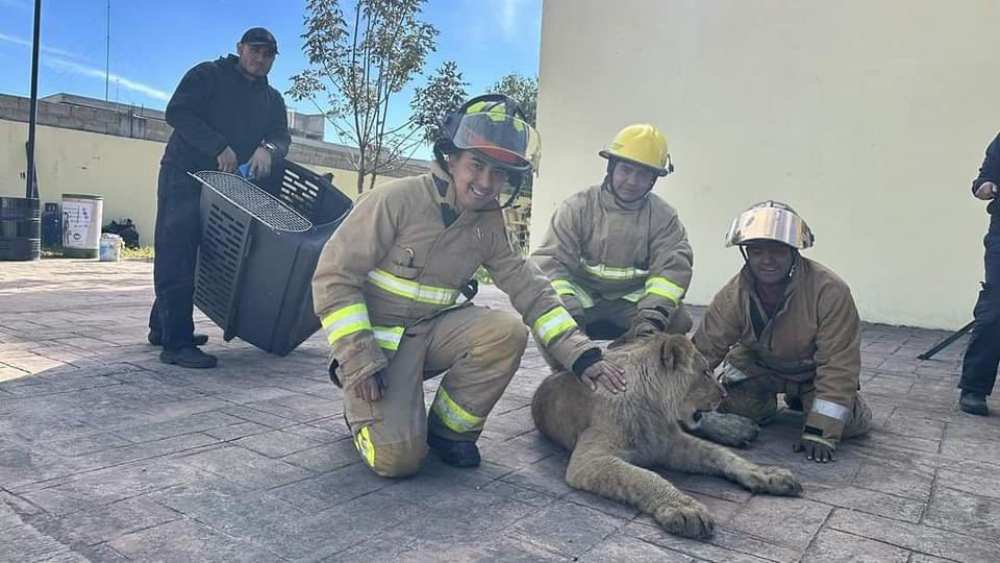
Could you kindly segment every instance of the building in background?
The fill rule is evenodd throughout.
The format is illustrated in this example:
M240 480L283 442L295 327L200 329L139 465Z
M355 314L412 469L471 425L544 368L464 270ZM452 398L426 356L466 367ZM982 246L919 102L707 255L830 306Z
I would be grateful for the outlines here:
M163 111L66 94L58 94L38 100L36 162L40 195L43 202L60 201L62 193L80 193L100 195L104 198L104 224L116 219L131 218L139 230L143 245L152 245L156 207L156 182L160 158L172 129L165 121ZM289 158L321 174L332 173L334 182L347 196L355 197L356 174L352 169L351 160L354 148L323 141L324 128L322 115L304 115L289 111L292 140ZM0 94L0 195L23 194L25 180L27 126L30 99ZM377 180L376 185L398 177L422 173L430 167L427 161L411 160L406 166Z
M956 328L968 322L982 271L982 233L988 220L984 204L971 198L969 188L987 145L1000 128L1000 74L994 46L1000 4L987 0L946 3L931 0L854 2L629 0L627 10L612 10L604 0L546 0L543 11L538 122L545 154L532 204L531 241L539 241L558 203L574 192L601 181L606 163L596 155L622 125L650 121L667 133L677 172L659 183L655 191L679 210L695 252L694 279L687 300L704 305L743 263L737 250L723 248L723 236L731 218L753 203L771 198L789 202L805 217L816 234L816 247L805 254L829 265L850 283L864 320L929 327Z

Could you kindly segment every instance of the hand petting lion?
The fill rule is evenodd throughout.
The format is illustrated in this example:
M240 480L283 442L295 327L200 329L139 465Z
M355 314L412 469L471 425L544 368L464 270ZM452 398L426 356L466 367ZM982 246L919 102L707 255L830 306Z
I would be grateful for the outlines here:
M607 358L624 369L628 391L614 395L604 390L592 391L571 373L561 372L549 376L535 392L532 403L532 413L536 426L545 436L572 452L566 475L569 486L630 504L650 515L666 530L683 536L701 538L710 536L714 530L714 520L702 504L674 487L669 481L645 467L657 466L694 473L723 476L754 492L793 496L800 494L802 486L789 470L755 465L723 447L690 435L681 428L697 428L702 412L713 410L725 396L725 391L710 372L704 359L683 335L655 334L609 350Z

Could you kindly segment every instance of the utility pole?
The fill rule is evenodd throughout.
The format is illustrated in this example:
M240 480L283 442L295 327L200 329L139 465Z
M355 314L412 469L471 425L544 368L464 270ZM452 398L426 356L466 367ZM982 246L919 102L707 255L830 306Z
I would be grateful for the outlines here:
M38 65L40 42L40 32L41 0L35 0L34 7L34 19L31 74L28 143L27 152L26 199L37 199L38 195L35 189L35 178L36 174L34 157L35 151L35 130L37 114L37 97Z
M105 100L107 103L109 100L109 74L110 52L110 34L111 12L111 1L107 0L106 23L106 71Z

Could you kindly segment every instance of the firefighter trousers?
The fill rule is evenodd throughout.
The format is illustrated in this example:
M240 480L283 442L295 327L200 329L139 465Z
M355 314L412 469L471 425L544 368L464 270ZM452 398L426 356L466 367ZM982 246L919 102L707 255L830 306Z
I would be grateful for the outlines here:
M466 306L420 323L406 330L382 375L386 387L380 400L370 403L355 396L353 390L346 390L344 396L345 417L354 437L354 443L364 461L376 474L386 477L404 477L418 472L427 454L427 432L454 441L476 441L490 412L503 393L518 368L526 345L528 332L521 319L508 313L475 306ZM445 372L428 414L425 407L423 381Z
M613 340L624 334L632 325L637 315L638 311L636 304L625 299L611 300L595 300L594 306L584 309L583 330L588 337L594 340ZM693 321L682 302L669 317L666 332L673 334L685 334L690 331L693 326ZM541 346L540 351L543 358L553 371L561 371L572 366L564 367Z
M766 369L762 366L747 362L736 354L731 353L727 360L727 365L723 374L723 381L728 395L718 407L718 412L737 414L747 417L762 425L772 422L778 411L777 394L784 394L786 404L804 413L810 412L816 394L813 382L815 373L810 376L798 374L793 378ZM870 431L872 423L872 411L858 392L855 398L849 415L844 423L841 440L866 434Z

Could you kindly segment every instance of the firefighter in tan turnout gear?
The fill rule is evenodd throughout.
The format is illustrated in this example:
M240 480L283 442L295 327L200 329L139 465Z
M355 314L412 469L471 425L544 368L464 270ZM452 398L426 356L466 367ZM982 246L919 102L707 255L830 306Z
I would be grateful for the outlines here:
M519 366L530 326L538 343L577 373L593 390L600 384L613 393L626 389L621 369L602 359L601 350L582 333L539 269L510 248L497 198L505 186L517 187L536 166L540 155L538 137L515 102L499 94L472 99L444 121L441 138L434 144L435 163L430 173L387 183L362 198L324 248L313 279L314 303L332 349L329 369L332 380L344 389L345 416L362 459L379 475L396 478L417 472L430 446L447 464L476 467L481 459L475 443L487 417ZM524 319L471 304L467 297L475 292L470 280L482 264ZM446 371L428 414L425 410L422 381Z
M740 246L746 266L716 294L692 340L713 369L726 360L723 378L728 394L718 411L748 417L761 424L769 422L777 412L777 394L784 393L787 406L805 413L804 428L794 451L805 451L807 458L819 462L834 461L834 451L841 440L869 432L872 414L859 393L861 323L848 285L829 269L800 255L798 250L812 247L814 236L806 224L788 205L770 200L751 207L734 220L727 235L727 246ZM725 441L726 415L703 416L701 432L707 438Z
M685 333L691 328L692 322L681 301L691 281L693 256L684 227L674 209L651 191L658 178L668 175L673 169L665 137L651 124L633 124L622 129L600 155L607 160L607 172L602 183L575 194L562 203L553 216L546 237L531 257L548 277L570 313L592 338L616 338L628 332L630 336L642 336L658 331Z

